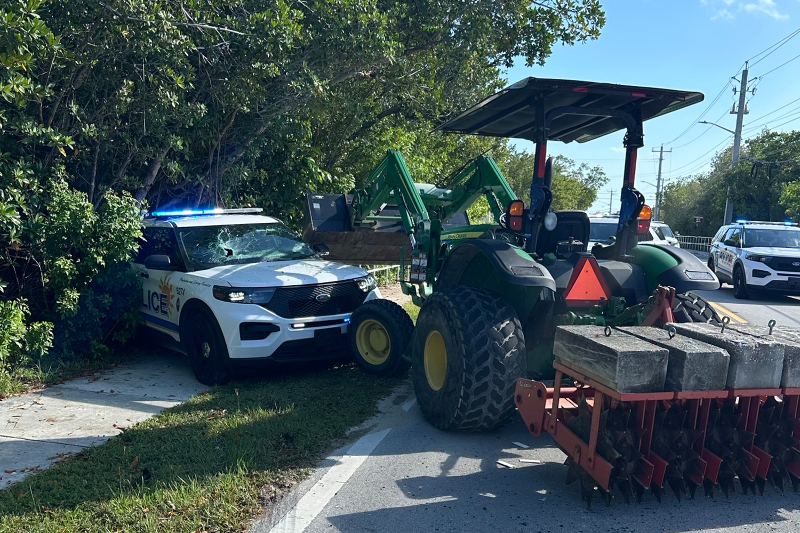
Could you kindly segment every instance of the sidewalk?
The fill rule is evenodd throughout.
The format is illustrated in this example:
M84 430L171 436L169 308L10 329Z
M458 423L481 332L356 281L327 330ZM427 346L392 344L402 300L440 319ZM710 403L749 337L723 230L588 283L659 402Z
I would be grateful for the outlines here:
M0 401L0 490L36 471L46 468L54 462L79 452L85 447L97 445L120 433L124 429L142 421L207 389L196 380L185 357L179 354L155 348L152 353L105 372L73 380L42 390L13 397Z

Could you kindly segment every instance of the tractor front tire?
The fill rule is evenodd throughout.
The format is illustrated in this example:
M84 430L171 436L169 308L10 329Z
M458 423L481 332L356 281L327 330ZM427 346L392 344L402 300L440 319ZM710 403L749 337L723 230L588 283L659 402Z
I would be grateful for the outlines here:
M348 348L355 362L365 373L380 377L398 376L407 373L411 361L404 358L412 338L414 330L414 325L406 311L396 303L385 299L375 299L364 303L352 313L348 330Z
M688 292L684 293L678 293L674 296L672 313L676 322L681 323L708 323L716 325L721 325L722 321L720 316L714 308L703 298L693 292Z
M435 427L445 430L485 431L499 426L508 420L515 410L514 393L517 379L525 375L526 353L522 328L514 310L496 294L489 291L467 287L455 287L429 296L418 316L412 347L412 375L417 401L424 417Z

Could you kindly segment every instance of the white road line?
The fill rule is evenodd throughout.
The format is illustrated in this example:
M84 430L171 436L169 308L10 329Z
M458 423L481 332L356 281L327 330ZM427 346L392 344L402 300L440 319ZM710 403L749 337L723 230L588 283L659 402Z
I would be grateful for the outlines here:
M269 532L272 533L302 533L364 462L389 432L391 427L378 432L367 434L356 442L340 459L338 463L332 467L328 471Z
M402 408L405 412L407 412L413 407L416 402L415 398L413 398L403 403Z

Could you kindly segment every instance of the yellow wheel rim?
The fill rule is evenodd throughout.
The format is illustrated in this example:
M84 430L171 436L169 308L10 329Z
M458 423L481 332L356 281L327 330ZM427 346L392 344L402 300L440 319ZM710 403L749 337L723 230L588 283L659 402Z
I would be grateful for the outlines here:
M387 330L379 321L372 319L367 319L359 325L356 334L356 343L360 354L364 360L373 365L380 365L387 361L389 357L391 349L391 342Z
M443 337L436 329L429 333L425 343L424 352L424 364L425 374L429 385L434 391L438 391L443 387L447 370L447 353Z

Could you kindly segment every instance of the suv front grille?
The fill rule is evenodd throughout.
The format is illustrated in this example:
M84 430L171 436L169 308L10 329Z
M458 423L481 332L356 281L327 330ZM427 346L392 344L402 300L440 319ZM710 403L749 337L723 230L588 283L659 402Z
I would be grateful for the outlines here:
M774 257L767 263L774 271L785 272L800 272L800 258L778 257Z
M269 303L261 306L284 318L315 317L351 313L365 300L366 296L354 280L337 283L278 288ZM317 297L321 295L328 295L329 299L325 301L318 301Z

